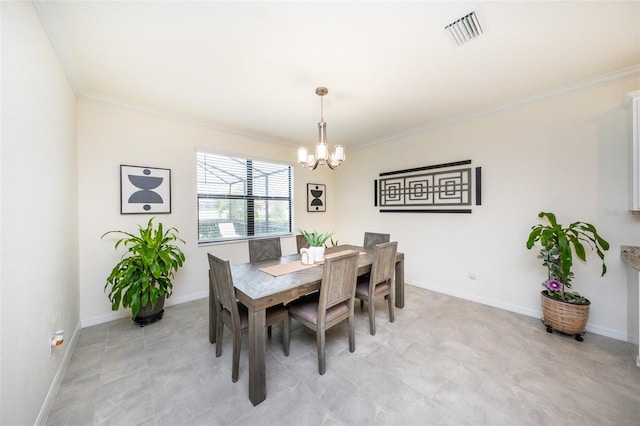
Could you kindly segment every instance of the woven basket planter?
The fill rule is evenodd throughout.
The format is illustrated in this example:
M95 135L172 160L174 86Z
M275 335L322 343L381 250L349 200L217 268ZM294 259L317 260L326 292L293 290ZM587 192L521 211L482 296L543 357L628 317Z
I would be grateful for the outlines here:
M551 298L548 294L546 290L541 292L541 298L543 313L543 322L547 328L548 333L554 330L571 335L575 335L576 340L583 341L582 337L585 333L585 329L589 314L590 302L586 304L580 305L568 303Z

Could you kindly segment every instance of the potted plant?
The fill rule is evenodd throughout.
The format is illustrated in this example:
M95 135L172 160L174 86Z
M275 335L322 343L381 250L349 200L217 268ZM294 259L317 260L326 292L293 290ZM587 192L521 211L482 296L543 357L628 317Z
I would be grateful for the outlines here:
M549 212L540 212L538 217L547 219L548 225L540 224L533 226L528 238L526 245L529 250L539 242L540 251L538 258L543 260L543 266L547 267L548 274L547 279L542 284L545 289L541 293L541 298L543 310L543 322L550 333L555 330L576 336L576 340L582 341L589 312L590 301L576 292L566 290L571 289L574 274L571 270L573 263L574 252L579 259L586 262L586 253L584 243L594 250L602 262L601 277L606 273L607 269L604 261L605 251L609 249L609 243L600 236L593 225L582 221L575 222L566 227L558 223L554 214Z
M125 236L115 242L115 250L121 245L127 248L126 252L115 266L106 280L105 291L110 284L111 288L108 295L112 305L112 310L118 310L121 303L124 308L130 308L132 317L135 322L142 326L160 319L163 313L164 300L172 295L172 280L175 272L184 264L185 257L181 250L171 242L178 241L185 243L178 235L178 230L172 227L164 231L162 222L154 226L152 217L145 227L139 226L138 235L122 231L115 230L106 232L101 238L113 233Z
M310 232L300 229L297 230L303 235L309 244L311 252L312 252L314 261L319 262L324 260L324 255L325 245L326 241L330 239L336 232L328 232L320 233L316 231Z

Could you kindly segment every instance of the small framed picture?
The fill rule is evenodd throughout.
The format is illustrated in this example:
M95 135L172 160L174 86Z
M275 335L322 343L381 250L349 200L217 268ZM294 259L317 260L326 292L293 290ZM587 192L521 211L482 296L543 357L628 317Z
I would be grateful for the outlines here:
M121 214L144 214L171 213L171 169L146 167L125 165L120 165L120 172L121 204Z
M307 212L326 212L326 185L322 184L317 184L307 183Z

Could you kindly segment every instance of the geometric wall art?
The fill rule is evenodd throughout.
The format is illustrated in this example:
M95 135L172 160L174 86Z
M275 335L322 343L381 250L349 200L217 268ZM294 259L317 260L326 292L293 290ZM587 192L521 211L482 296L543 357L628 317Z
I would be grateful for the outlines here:
M322 184L307 183L307 212L326 212L326 185Z
M471 160L464 160L450 163L440 164L395 171L380 173L378 179L374 181L374 205L380 208L380 213L472 213L471 205L481 205L481 167L471 168Z
M121 165L120 170L121 210L121 214L142 214L171 213L171 169Z

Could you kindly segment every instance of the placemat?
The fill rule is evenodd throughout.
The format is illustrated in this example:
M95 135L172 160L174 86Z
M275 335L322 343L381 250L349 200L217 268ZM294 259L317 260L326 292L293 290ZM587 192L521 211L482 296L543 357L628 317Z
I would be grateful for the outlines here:
M299 261L295 261L287 263L274 265L268 267L260 268L260 271L264 272L275 277L302 270L310 268L317 266L322 266L319 264L306 265Z
M320 262L315 264L309 265L304 264L300 261L294 261L290 262L261 268L259 270L275 277L299 271L318 266L322 266L325 262ZM342 251L325 255L325 258L329 258L337 256L353 251L354 250L345 250ZM361 255L367 252L360 252Z

